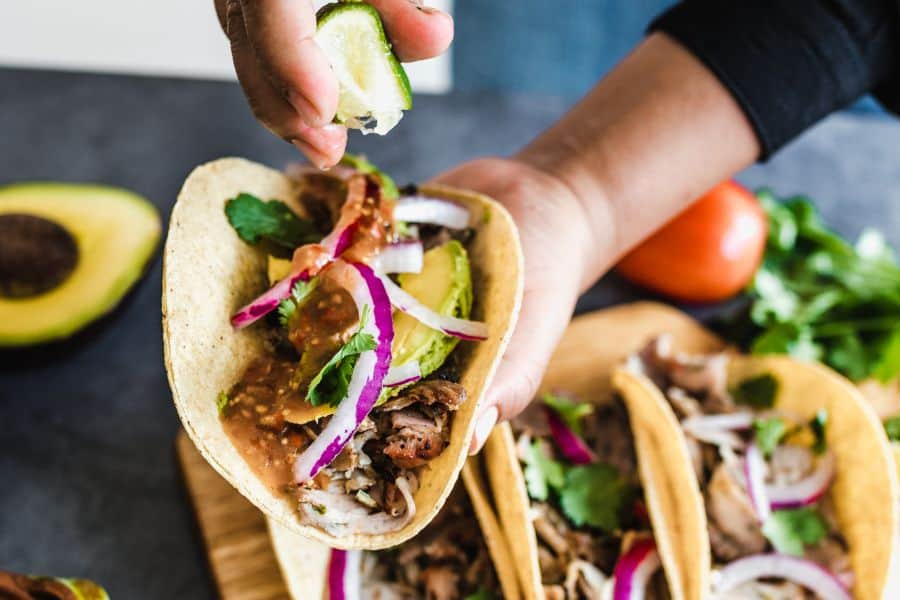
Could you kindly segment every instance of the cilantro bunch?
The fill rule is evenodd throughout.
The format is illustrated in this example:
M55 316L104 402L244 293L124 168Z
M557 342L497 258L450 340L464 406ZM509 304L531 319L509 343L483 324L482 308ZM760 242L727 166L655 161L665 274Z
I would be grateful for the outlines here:
M854 380L874 377L886 382L900 374L900 266L893 251L879 232L870 229L863 232L853 246L825 226L815 208L807 198L799 196L780 201L767 189L757 194L769 218L770 226L764 263L758 271L749 291L752 299L748 315L753 328L751 350L755 353L785 353L804 359L820 360Z

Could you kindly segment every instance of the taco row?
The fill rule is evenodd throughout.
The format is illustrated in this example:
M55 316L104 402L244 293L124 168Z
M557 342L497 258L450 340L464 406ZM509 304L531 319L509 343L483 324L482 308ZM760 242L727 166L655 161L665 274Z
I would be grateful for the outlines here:
M360 589L380 589L373 599L429 597L466 600L498 596L559 599L881 598L885 591L896 546L897 479L882 426L851 385L823 367L775 357L754 358L709 351L714 343L690 344L683 350L652 317L620 320L621 340L610 327L592 333L603 344L604 360L592 365L588 349L576 361L580 370L599 370L617 389L550 389L509 425L499 426L484 449L489 491L474 483L469 489L495 569L462 571L486 554L469 540L454 540L458 562L428 553L459 531L442 523L473 522L464 498L447 501L466 456L474 415L515 322L522 289L522 259L509 214L485 197L438 187L400 190L368 162L349 156L342 168L328 174L297 171L288 176L239 159L224 159L198 168L187 180L174 210L165 254L163 303L166 362L175 403L185 428L208 462L269 517L280 558L306 538L340 549L327 560L304 560L307 581L320 577L327 598L356 598ZM443 508L453 516L435 521L423 538L412 540ZM493 543L500 535L487 516L495 511L507 544ZM684 338L684 323L672 322L676 342ZM519 592L511 591L509 572L517 573ZM395 548L382 555L356 551ZM493 582L472 591L471 581Z

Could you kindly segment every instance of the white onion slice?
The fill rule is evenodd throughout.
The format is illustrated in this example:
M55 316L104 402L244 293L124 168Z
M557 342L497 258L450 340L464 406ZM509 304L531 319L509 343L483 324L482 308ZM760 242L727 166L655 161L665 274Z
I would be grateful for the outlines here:
M425 325L449 335L463 339L480 341L488 338L488 329L486 323L458 318L439 314L422 304L418 300L385 276L379 275L392 305L401 311L408 314Z
M452 202L441 199L415 195L400 198L395 206L393 216L398 221L439 225L453 229L465 229L469 223L469 211L464 207Z
M724 446L733 449L742 449L745 445L744 441L733 431L722 429L714 429L703 427L698 427L691 424L685 425L687 420L682 422L682 426L685 432L692 437L702 442L712 444L719 447Z
M767 466L761 451L755 443L750 443L746 450L743 468L749 498L758 519L761 523L765 523L771 514L770 501L766 492L765 476Z
M826 493L835 474L834 456L829 450L818 459L815 469L809 475L803 479L791 484L772 484L766 485L766 492L773 510L789 509L802 507L815 503Z
M298 457L294 465L294 479L297 484L311 480L324 467L334 460L344 447L352 438L361 423L373 408L380 395L384 379L389 369L393 336L393 327L390 303L382 282L367 265L346 263L338 259L330 266L330 273L349 291L361 315L364 306L370 306L372 315L361 329L376 339L377 347L359 355L350 380L347 395L339 404L335 412L322 432Z
M648 583L653 574L660 568L660 559L653 539L643 539L635 542L627 552L619 558L614 570L613 600L644 600Z
M412 241L391 244L383 248L376 258L375 267L378 272L387 274L396 273L420 273L423 267L424 253L421 242Z
M813 592L823 600L851 600L852 596L849 591L834 574L817 563L801 558L783 554L772 553L748 556L730 563L721 570L714 584L715 592L722 595L733 590L742 584L764 578L780 578L802 586Z
M748 429L752 426L754 419L754 414L747 412L737 412L733 413L708 415L697 415L686 418L681 422L684 429L692 432L697 430L704 431L739 430L744 430Z
M421 373L418 361L413 360L398 366L391 366L387 374L384 379L383 384L386 387L395 387L416 381L421 379Z
M361 584L361 560L362 550L348 550L332 549L330 555L328 566L328 600L359 600Z

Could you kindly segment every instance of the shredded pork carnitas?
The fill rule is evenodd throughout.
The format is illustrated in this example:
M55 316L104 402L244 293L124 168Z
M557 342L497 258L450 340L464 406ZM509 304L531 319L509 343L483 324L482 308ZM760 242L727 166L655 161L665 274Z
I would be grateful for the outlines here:
M412 495L418 490L418 470L441 453L448 442L452 415L465 400L465 391L459 384L442 380L426 380L412 386L373 411L341 454L309 484L288 487L296 496L304 520L334 534L350 531L375 534L396 530L410 521L416 513ZM325 427L324 418L319 425L310 424L303 427L310 443L317 428Z
M538 558L546 600L605 600L610 597L612 586L612 574L619 556L629 549L635 538L636 531L605 532L588 526L578 527L571 523L555 503L531 501L531 515L538 543ZM597 461L613 466L619 473L636 479L637 463L627 411L623 403L617 399L606 404L597 406L593 412L580 420L582 437L595 454ZM536 401L512 422L519 459L524 461L528 449L534 441L539 441L546 452L558 460L541 403ZM662 600L670 598L661 571L652 578L648 591L648 600Z
M438 515L423 533L393 550L364 553L362 567L362 600L461 600L481 589L487 590L497 598L501 597L499 584L484 539L469 502L461 488L457 488Z
M708 530L714 561L720 564L772 550L751 503L743 470L743 448L752 436L752 430L744 432L725 432L716 443L697 437L685 426L686 437L695 472L704 492L708 521ZM661 336L649 342L642 351L629 359L629 367L648 376L663 391L677 417L682 420L701 415L729 414L749 407L737 405L727 386L728 354L690 355L673 352L670 336ZM827 523L828 533L820 542L805 548L805 557L825 567L846 583L852 582L847 545L840 531L829 496L825 495L816 508ZM790 443L778 444L766 462L766 483L788 485L807 477L814 470L816 458L809 447ZM813 600L815 595L792 582L748 582L730 593L727 598L737 600Z

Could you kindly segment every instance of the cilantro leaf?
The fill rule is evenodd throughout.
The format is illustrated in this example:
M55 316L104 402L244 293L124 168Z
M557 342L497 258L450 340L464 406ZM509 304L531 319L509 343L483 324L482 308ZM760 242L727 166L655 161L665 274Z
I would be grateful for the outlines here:
M217 407L220 417L225 415L229 402L228 394L221 390L216 400Z
M827 434L828 414L826 409L820 409L809 422L808 425L814 437L814 442L812 448L813 452L817 454L823 454L827 448Z
M294 213L284 202L277 200L264 201L248 193L241 193L225 203L225 213L228 221L242 240L251 245L257 245L262 239L284 248L293 249L301 245L318 241L323 237L310 220L303 219Z
M566 472L564 487L560 491L560 504L566 516L577 526L588 525L597 527L607 532L615 531L621 527L621 519L626 508L630 506L635 493L633 488L618 472L614 467L603 463L594 463L589 465L573 467Z
M373 336L362 331L366 321L368 305L363 307L359 329L326 363L309 384L306 399L314 406L319 406L325 404L335 407L347 396L350 380L359 357L364 352L374 350L377 344Z
M289 320L310 294L314 291L318 284L318 279L314 278L308 281L298 280L292 288L290 296L279 303L278 310L279 323L286 328Z
M592 413L594 409L593 405L586 403L579 403L564 397L547 393L542 396L542 401L554 411L567 425L571 430L577 434L581 434L581 428L580 419Z
M484 586L481 586L476 592L465 597L463 600L496 600L497 597Z
M527 450L524 461L526 465L523 472L530 498L540 501L546 501L549 496L549 488L560 489L565 484L565 468L563 464L549 457L540 441L534 440Z
M355 155L347 153L340 159L339 164L350 167L362 173L367 174L374 175L379 179L382 189L381 191L385 198L395 199L399 197L399 192L394 180L369 161L364 155Z
M787 430L784 420L779 417L771 417L773 418L759 419L754 420L753 426L756 443L765 456L769 457L785 435Z
M900 442L900 415L886 419L884 422L884 427L889 440L896 442Z
M827 535L828 530L823 518L814 507L804 507L798 509L773 511L762 527L762 532L778 552L802 557L805 546L816 544Z
M742 380L731 392L737 402L748 405L756 409L765 409L773 407L778 388L778 381L771 373L766 373L761 375Z
M865 229L853 246L825 225L812 202L807 198L798 196L779 201L769 190L761 190L757 196L768 216L769 232L764 260L749 289L751 302L745 318L746 327L736 326L731 331L745 333L750 326L751 350L755 353L784 353L803 359L821 360L853 380L875 377L885 382L900 375L900 266L897 255L877 230Z

